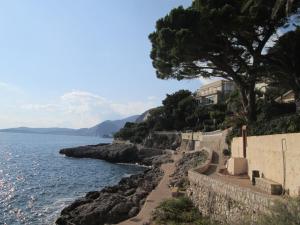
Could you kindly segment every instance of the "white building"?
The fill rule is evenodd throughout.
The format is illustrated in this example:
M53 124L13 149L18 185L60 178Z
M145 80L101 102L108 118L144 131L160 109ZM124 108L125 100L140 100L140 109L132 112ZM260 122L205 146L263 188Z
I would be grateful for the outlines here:
M213 104L217 104L225 100L226 95L227 95L236 89L234 82L225 80L219 80L206 85L204 85L199 89L196 92L196 98L199 102L199 103L204 105Z

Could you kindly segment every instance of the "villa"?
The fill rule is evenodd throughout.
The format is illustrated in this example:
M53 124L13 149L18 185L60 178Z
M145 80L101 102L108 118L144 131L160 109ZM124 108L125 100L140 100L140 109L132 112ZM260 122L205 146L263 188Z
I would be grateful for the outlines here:
M224 101L227 95L236 89L235 84L231 81L223 80L219 80L214 82L201 86L202 87L195 92L197 101L198 99L199 104L206 105L213 104L217 104Z

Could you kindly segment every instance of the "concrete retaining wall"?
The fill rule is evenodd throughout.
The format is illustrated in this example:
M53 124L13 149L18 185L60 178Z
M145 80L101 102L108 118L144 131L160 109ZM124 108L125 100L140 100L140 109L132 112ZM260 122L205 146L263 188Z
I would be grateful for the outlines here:
M299 196L300 194L300 133L293 133L289 134L281 134L261 136L252 136L247 138L247 150L248 170L248 175L251 177L253 169L260 171L260 176L278 183L282 184L285 190L292 196ZM234 138L231 145L232 157L243 157L243 145L242 138Z
M181 149L186 151L191 150L200 150L205 147L209 148L215 151L222 152L223 149L227 149L228 147L225 141L227 133L228 133L227 130L222 131L218 130L218 131L209 132L203 133L205 132L197 132L181 133L182 141L182 147ZM193 141L193 148L194 149L186 148L187 143L192 143ZM189 144L190 147L192 144Z

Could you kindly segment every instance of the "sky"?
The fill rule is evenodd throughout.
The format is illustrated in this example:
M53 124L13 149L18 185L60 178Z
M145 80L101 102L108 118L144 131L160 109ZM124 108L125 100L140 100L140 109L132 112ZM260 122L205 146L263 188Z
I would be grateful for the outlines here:
M108 119L112 120L142 113L146 110L160 105L166 94L182 89L196 90L204 81L198 79L181 81L157 79L149 57L151 46L147 36L154 31L156 21L167 14L173 8L181 5L186 6L191 5L191 0L86 0L53 0L49 1L29 0L14 0L12 1L1 1L0 16L0 128L18 127L22 126L35 127L63 127L76 128L89 127Z

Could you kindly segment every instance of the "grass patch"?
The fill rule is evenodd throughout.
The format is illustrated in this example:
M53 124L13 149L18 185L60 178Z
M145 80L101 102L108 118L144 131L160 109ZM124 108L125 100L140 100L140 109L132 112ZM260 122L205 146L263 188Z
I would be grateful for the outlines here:
M216 223L211 223L209 219L201 217L203 216L197 211L199 210L194 207L192 202L186 197L182 197L178 198L175 198L167 200L163 202L158 206L154 212L153 217L155 225L212 225Z
M263 215L258 221L258 225L275 225L273 224L280 225L300 225L300 198L291 198L284 202L277 202L273 207L271 213Z

